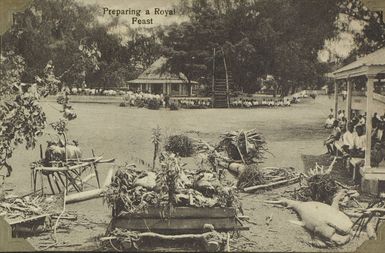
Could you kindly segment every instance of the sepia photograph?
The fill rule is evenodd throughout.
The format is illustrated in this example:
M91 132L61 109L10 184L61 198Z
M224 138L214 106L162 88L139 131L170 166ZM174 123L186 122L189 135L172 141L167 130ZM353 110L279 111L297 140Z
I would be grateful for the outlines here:
M385 122L385 0L366 0L0 0L0 251L187 252L385 252Z

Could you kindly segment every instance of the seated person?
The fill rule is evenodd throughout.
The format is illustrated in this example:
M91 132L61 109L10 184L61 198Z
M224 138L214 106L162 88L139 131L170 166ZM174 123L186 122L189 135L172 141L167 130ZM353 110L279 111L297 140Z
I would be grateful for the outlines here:
M344 156L348 156L352 154L354 151L355 145L354 141L357 134L354 132L354 128L352 124L348 124L347 129L347 130L342 136L343 145L342 148L344 152L343 153Z
M330 154L334 154L335 152L335 148L334 143L340 139L341 134L341 130L338 125L338 121L335 120L333 123L333 129L331 133L328 138L324 141L324 144L327 148L327 153Z
M359 120L358 125L365 125L366 124L366 120L364 116L363 115L359 115Z
M342 112L343 111L339 110L337 112L337 120L341 120L342 116L341 118Z
M334 127L333 126L335 120L332 114L330 114L326 120L325 123L324 127L329 129Z
M354 126L358 124L359 120L359 116L358 118L357 114L353 113L352 115L351 122Z
M338 115L338 120L343 120L341 119L345 117L345 111L344 110L340 110L340 113Z
M246 108L250 108L252 104L251 103L249 100L245 100L243 104L244 107Z
M339 121L339 126L341 130L342 131L346 131L346 127L347 121L345 117L341 117L343 118Z
M366 136L365 131L363 126L357 126L356 129L357 134L355 137L354 141L355 147L352 157L355 157L364 158L365 154L366 146Z
M376 143L374 146L372 151L371 152L371 166L374 167L378 167L380 162L384 159L384 153L381 147L381 145L380 143Z

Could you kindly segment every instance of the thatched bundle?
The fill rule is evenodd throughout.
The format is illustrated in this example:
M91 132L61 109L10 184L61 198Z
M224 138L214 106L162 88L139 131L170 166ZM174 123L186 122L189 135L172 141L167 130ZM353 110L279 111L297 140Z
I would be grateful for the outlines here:
M268 150L266 146L266 142L261 134L258 133L256 129L246 131L243 130L228 132L222 135L221 136L221 140L218 145L219 148L225 150L227 153L228 157L234 160L241 160L245 163L248 164L261 162L265 158L264 155Z

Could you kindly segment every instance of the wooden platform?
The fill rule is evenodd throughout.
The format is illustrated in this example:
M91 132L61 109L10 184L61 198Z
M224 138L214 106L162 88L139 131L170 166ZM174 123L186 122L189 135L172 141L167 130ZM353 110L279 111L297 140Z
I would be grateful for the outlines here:
M111 229L118 228L142 232L147 231L168 234L199 233L204 232L204 225L209 224L213 225L215 230L219 232L223 232L244 230L248 230L248 228L243 226L237 218L235 208L204 208L182 207L176 207L170 212L167 211L163 212L159 209L151 208L146 213L122 214L113 217L111 224Z
M367 168L361 167L359 171L362 177L361 180L361 188L362 192L371 194L376 195L378 195L385 191L384 187L385 185L385 167L373 168Z

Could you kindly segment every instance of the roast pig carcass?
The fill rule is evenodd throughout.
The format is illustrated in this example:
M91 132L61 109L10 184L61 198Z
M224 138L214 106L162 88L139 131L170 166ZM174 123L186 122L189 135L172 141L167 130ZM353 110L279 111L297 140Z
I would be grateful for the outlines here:
M321 239L321 240L330 245L343 245L349 242L351 237L352 222L347 215L340 211L336 208L320 202L311 201L307 202L303 202L285 199L277 201L266 201L267 203L276 204L280 204L292 209L298 213L302 221L301 224L307 229L312 232ZM325 246L323 245L318 245L319 246Z

